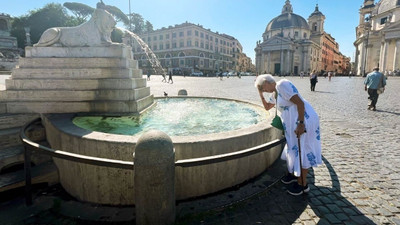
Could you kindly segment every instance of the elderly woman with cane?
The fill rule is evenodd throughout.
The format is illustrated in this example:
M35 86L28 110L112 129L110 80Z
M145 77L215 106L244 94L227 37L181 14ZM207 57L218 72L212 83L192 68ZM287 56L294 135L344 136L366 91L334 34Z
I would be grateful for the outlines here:
M265 109L269 110L276 105L281 114L283 128L286 139L286 144L282 154L281 158L287 162L288 174L280 180L285 184L291 184L288 188L288 193L292 195L299 195L306 193L310 190L306 179L309 168L318 166L322 164L320 133L319 118L317 114L310 104L300 95L297 89L290 80L284 79L276 82L273 76L268 74L258 76L255 82L255 87L258 89L261 100ZM270 96L267 101L264 96L264 92L276 94Z

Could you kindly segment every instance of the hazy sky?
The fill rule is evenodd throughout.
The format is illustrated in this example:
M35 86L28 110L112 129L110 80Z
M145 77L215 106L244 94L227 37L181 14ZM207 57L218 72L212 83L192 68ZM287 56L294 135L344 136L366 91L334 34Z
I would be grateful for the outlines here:
M236 37L243 46L243 50L254 62L255 54L254 49L258 40L262 40L262 36L268 23L275 17L281 14L281 10L285 3L285 0L199 0L130 0L131 12L139 13L146 20L150 21L156 29L182 23L187 21L196 24L200 24L205 28L215 32L223 33ZM365 0L290 0L294 13L299 15L307 20L310 15L315 9L317 2L320 10L326 17L325 24L325 31L333 36L339 44L341 52L345 55L353 58L355 50L353 43L355 40L355 29L358 24L359 18L359 9ZM59 0L8 0L1 8L0 12L9 14L12 16L20 16L28 13L29 10L42 8L45 4L53 2L62 4L67 1ZM129 0L103 0L104 4L112 5L117 7L127 14L129 13ZM69 2L79 2L94 7L99 0L72 0Z

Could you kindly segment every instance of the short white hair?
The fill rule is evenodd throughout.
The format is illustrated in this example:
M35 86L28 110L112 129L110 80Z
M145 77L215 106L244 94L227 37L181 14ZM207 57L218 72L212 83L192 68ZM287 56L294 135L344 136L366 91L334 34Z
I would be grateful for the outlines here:
M255 81L255 87L260 90L260 88L261 88L263 84L268 83L276 83L275 79L274 78L271 74L264 74L257 76L257 77Z

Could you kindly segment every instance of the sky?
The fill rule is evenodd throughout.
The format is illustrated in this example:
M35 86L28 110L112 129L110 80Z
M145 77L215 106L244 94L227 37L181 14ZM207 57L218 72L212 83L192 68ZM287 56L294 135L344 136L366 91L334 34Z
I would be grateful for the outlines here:
M144 19L152 23L154 29L158 29L186 22L202 25L205 29L209 29L214 32L224 33L234 37L242 44L244 53L251 58L254 64L255 54L254 49L258 40L262 40L262 36L268 23L274 18L280 15L286 0L171 0L102 0L105 4L112 5L117 7L127 14L129 13L129 4L132 12L140 14ZM290 0L294 13L301 16L307 20L308 18L315 9L317 3L319 7L319 11L325 15L325 32L329 33L339 44L339 50L343 54L354 59L355 48L353 44L356 39L355 29L359 21L359 9L365 0ZM30 10L43 8L47 3L58 3L63 4L66 0L0 0L8 2L0 8L0 13L7 13L14 17L21 16L27 14ZM94 7L99 0L71 0L68 2L79 2Z

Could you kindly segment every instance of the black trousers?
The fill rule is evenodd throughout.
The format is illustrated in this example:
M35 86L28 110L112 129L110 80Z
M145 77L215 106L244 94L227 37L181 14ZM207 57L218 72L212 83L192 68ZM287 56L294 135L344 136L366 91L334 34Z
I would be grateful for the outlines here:
M375 108L376 106L376 105L379 95L377 92L377 89L368 89L368 93L369 97L368 96L369 102L369 106Z
M317 81L316 79L310 79L311 89L311 91L315 91L315 88Z

